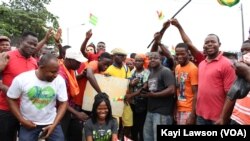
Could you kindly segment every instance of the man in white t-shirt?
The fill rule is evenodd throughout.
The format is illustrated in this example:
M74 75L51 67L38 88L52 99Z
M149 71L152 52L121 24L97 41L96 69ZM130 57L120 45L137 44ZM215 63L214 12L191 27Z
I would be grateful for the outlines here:
M21 125L19 133L19 141L37 141L40 133L43 133L41 138L45 138L49 141L64 141L64 136L61 127L59 123L64 114L66 110L67 104L67 96L66 85L64 79L58 74L59 66L57 58L51 54L45 54L40 60L38 69L22 73L14 78L13 82L7 92L8 100L9 105L12 112L16 117L19 121ZM17 105L19 104L18 100L16 100L20 98L20 106Z

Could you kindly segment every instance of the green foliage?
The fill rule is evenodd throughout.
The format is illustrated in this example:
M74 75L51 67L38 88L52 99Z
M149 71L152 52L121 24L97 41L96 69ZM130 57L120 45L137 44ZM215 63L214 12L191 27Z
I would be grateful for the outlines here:
M10 0L9 3L3 3L0 7L0 35L5 35L11 38L12 42L12 44L16 45L18 40L17 40L24 31L31 31L37 33L38 35L39 40L40 40L45 36L46 32L44 28L42 27L47 27L48 24L53 24L53 28L58 28L59 25L57 20L58 18L47 10L45 6L45 4L49 4L51 0Z

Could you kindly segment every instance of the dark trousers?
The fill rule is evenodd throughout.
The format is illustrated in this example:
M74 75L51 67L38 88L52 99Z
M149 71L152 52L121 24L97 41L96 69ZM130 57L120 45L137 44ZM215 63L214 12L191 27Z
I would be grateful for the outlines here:
M82 141L83 133L82 135L83 126L83 122L76 118L72 116L70 112L68 111L67 110L64 116L61 121L61 124L63 132L65 137L65 141Z
M196 124L199 125L214 125L214 121L205 119L203 117L199 116L197 116L196 120Z
M17 135L17 131L19 128L19 122L13 114L9 111L0 110L0 141L16 141Z
M136 113L134 109L135 108L133 103L132 105L131 103L131 108L133 112L133 125L131 129L132 140L135 141L143 141L143 130L144 124L146 117L147 112L145 109L145 112L140 113Z

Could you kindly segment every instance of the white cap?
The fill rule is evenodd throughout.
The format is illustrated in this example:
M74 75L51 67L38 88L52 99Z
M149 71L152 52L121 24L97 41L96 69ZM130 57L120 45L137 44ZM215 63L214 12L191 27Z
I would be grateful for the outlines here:
M127 52L121 48L115 48L110 52L114 55L117 54L127 55Z
M79 48L79 50L72 48L68 48L66 51L65 58L72 59L73 59L79 62L84 62L86 60L83 56L83 55L80 50Z

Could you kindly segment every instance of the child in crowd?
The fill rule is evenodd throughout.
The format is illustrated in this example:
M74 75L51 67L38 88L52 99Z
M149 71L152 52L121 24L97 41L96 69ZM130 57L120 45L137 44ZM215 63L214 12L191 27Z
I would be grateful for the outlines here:
M108 95L105 93L100 93L95 96L95 97L92 110L92 117L86 121L85 127L84 127L86 139L86 141L117 141L118 139L117 135L118 133L118 125L116 119L112 117L112 113L111 106Z

